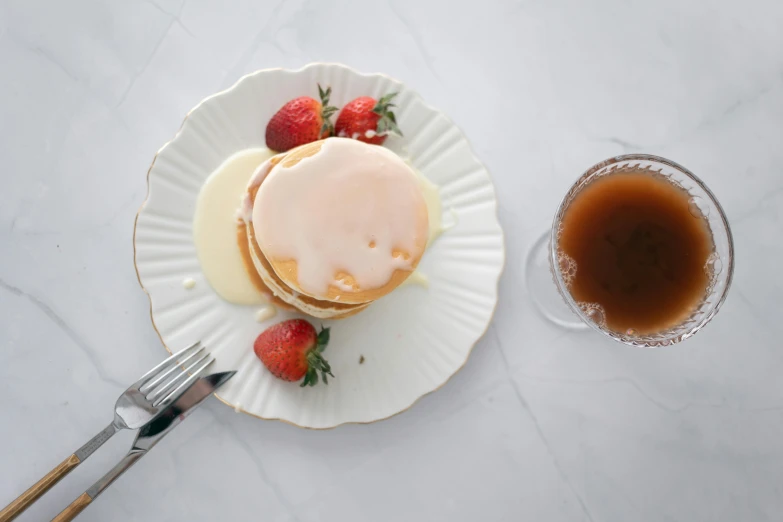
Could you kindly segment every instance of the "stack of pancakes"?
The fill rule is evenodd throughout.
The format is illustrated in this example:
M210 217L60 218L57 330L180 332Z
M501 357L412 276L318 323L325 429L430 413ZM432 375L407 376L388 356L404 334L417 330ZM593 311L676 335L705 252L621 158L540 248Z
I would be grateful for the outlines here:
M345 138L327 138L275 156L262 164L251 179L243 199L239 232L246 236L246 251L252 261L253 277L258 277L274 296L275 300L317 318L330 319L343 318L358 313L374 301L388 294L403 282L417 266L426 248L429 228L427 207L415 174L409 166L388 149Z

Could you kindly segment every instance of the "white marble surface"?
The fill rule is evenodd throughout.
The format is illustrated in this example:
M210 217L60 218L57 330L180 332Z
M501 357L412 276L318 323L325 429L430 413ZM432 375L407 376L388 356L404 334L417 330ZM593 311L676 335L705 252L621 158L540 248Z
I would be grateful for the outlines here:
M118 391L164 355L132 265L132 220L145 195L145 173L155 150L175 133L184 114L203 97L234 82L243 73L266 67L297 67L316 60L344 62L360 70L385 72L406 82L460 124L493 175L498 191L509 256L495 322L460 374L406 413L384 422L317 433L239 415L212 399L93 504L79 520L250 521L538 520L572 522L780 520L783 509L783 324L780 305L783 204L783 3L772 0L694 2L613 0L447 1L327 2L303 1L92 0L52 1L0 1L0 159L3 165L0 216L0 505L4 504L103 427ZM723 203L734 229L737 253L735 283L725 307L706 330L680 346L656 351L629 349L591 332L567 333L545 322L533 309L522 275L523 258L572 180L594 162L629 150L656 153L683 163L704 179ZM21 518L44 521L59 511L122 455L131 439L127 435L110 442Z

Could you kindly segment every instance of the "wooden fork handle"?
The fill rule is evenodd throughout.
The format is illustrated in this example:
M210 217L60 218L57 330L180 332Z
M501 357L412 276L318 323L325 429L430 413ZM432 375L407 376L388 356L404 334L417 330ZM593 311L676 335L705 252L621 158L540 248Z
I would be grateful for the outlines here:
M112 422L80 448L7 506L0 513L0 522L9 522L13 520L39 498L56 484L78 465L85 460L108 440L120 429L120 425L116 425ZM89 503L88 502L81 507L80 511Z
M46 492L63 478L80 463L80 459L73 453L7 506L0 513L0 522L9 522L13 520Z
M75 500L53 519L51 522L67 522L71 521L83 511L91 502L92 498L85 492Z

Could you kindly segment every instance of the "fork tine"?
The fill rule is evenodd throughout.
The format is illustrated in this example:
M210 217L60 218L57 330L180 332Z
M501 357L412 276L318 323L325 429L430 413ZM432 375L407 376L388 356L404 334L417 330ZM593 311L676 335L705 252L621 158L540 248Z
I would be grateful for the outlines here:
M197 368L193 372L188 378L162 399L159 399L153 403L153 407L166 407L175 401L188 390L193 383L201 376L208 366L214 362L214 358L210 357L210 359L205 361Z
M211 357L209 353L205 353L201 358L182 370L180 374L159 386L146 395L147 400L153 403L153 407L160 397L170 389L177 385L187 378L188 375L194 368L205 360Z
M205 350L203 346L193 352L167 370L152 378L139 387L139 392L145 393L163 382L174 372L178 371L180 367L185 365L185 363Z
M185 348L171 355L166 359L154 367L137 380L134 386L144 384L144 382L154 375L155 375L162 369L173 363L176 359L178 357L184 354L188 351L200 345L202 341L196 341L196 342Z

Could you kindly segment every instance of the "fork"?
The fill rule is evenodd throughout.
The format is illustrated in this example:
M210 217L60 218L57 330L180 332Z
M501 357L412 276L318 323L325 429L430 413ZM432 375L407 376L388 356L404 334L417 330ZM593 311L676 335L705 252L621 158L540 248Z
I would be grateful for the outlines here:
M119 431L123 429L138 429L148 423L178 399L201 375L214 359L201 345L200 341L175 353L146 373L126 390L118 399L115 405L114 418L110 424L84 445L58 465L0 512L0 522L9 522L14 519Z

